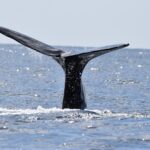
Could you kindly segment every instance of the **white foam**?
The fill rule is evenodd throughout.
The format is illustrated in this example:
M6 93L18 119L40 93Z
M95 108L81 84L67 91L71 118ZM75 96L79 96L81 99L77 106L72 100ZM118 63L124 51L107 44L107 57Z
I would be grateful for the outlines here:
M91 110L85 109L87 110L71 109L62 109L54 107L55 108L44 108L40 106L39 106L35 109L12 109L4 108L0 107L0 116L11 115L26 115L43 114L55 114L60 113L62 116L67 113L69 116L70 117L76 117L80 116L80 118L92 118L96 117L99 118L104 117L102 118L108 117L106 118L110 117L125 118L150 118L150 114L146 114L134 113L129 114L127 113L114 113L109 110Z
M114 117L129 118L150 118L150 114L143 114L137 113L135 112L130 114L128 113L114 113L109 110L91 110L94 112L98 114L103 116L104 117Z
M3 115L16 115L29 114L27 115L34 114L38 114L47 113L59 111L61 110L57 108L51 108L49 109L43 108L40 106L38 107L36 108L38 109L14 109L0 108L0 113L1 117Z
M17 115L28 114L26 115L35 114L41 114L46 113L44 114L52 113L61 112L76 111L76 109L73 110L69 109L62 109L54 107L55 108L44 108L40 106L38 106L37 109L15 109L1 108L0 106L0 116L5 115Z

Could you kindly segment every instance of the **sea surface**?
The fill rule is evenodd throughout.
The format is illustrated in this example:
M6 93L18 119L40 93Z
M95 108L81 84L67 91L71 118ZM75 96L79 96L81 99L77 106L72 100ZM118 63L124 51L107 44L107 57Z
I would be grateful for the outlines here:
M83 81L86 93L87 106L88 106L86 110L73 110L69 109L61 110L62 104L64 85L65 80L62 68L50 57L46 56L20 45L2 44L0 46L0 150L150 150L150 50L146 49L122 49L93 59L86 67L83 74ZM58 47L71 52L83 52L88 50L91 48L83 47L69 47Z

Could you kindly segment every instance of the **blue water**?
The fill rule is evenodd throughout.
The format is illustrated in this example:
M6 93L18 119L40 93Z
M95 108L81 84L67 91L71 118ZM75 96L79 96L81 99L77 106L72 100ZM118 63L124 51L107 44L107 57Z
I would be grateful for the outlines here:
M150 148L150 50L138 49L124 49L107 54L92 60L86 67L84 71L83 78L86 93L87 105L88 105L87 110L62 110L61 108L63 96L64 82L64 73L61 67L51 58L38 53L19 45L1 45L0 46L0 149L5 150L79 150L149 150ZM87 51L88 48L84 47L61 47L62 49L66 49L69 51L76 51L80 52Z

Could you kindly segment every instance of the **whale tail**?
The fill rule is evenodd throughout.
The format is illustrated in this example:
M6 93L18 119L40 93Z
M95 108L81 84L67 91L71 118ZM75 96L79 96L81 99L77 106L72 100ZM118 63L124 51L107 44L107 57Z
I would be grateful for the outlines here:
M82 109L86 108L86 104L85 99L82 82L81 78L84 68L89 61L94 58L99 56L128 46L130 44L122 44L109 46L96 49L96 50L78 54L74 55L69 55L67 56L65 52L62 50L53 47L49 45L27 36L21 33L2 27L0 27L0 33L6 36L15 40L20 43L45 55L50 56L54 59L61 65L64 70L66 78L65 85L64 95L63 104L62 108L75 108Z
M9 28L0 27L0 33L6 36L15 40L23 45L35 50L36 51L46 55L49 56L53 57L64 69L63 61L65 58L70 57L77 57L81 59L82 59L82 63L85 64L92 59L96 57L104 54L107 53L111 52L115 50L123 48L129 45L130 44L122 44L114 45L98 48L96 50L87 52L74 55L68 55L67 57L66 52L63 51L63 50L56 48L44 43L37 40L21 33L8 29Z
M120 45L116 45L99 48L96 50L95 51L91 51L74 55L71 55L63 57L63 68L65 71L65 78L66 78L64 94L63 105L62 107L64 108L68 108L85 109L86 107L86 103L85 99L84 90L82 82L82 73L87 63L94 58L107 53L123 48L129 45L130 44L118 44Z

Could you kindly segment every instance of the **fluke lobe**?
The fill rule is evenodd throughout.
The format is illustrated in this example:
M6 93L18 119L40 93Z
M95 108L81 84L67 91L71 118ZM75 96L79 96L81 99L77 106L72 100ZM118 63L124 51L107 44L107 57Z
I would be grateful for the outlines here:
M22 44L43 54L50 56L59 63L62 67L65 73L65 83L64 96L63 101L62 108L79 109L85 109L87 105L86 104L84 92L82 82L82 74L85 67L88 62L94 58L101 55L129 46L129 44L121 44L104 47L98 48L96 50L82 53L78 54L73 54L67 55L63 50L55 48L25 35L9 29L2 27L0 27L0 33L8 37L13 39Z

